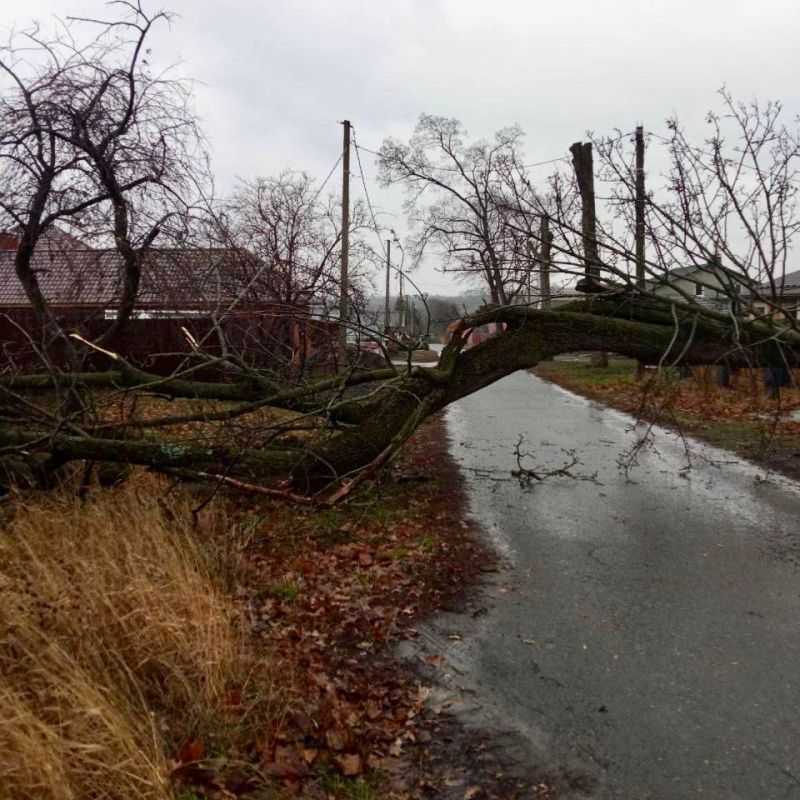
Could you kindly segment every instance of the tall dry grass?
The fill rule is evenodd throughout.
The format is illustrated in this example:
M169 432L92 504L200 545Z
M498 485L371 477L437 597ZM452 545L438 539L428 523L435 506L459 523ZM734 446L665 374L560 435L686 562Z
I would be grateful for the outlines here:
M83 502L69 496L22 499L0 532L0 799L5 800L69 800L173 797L168 756L188 737L207 738L220 723L227 691L247 681L248 659L236 622L235 607L212 571L214 560L200 543L185 499L164 499L163 487L156 481L141 477L121 489L98 491ZM213 527L225 523L219 519L205 522Z

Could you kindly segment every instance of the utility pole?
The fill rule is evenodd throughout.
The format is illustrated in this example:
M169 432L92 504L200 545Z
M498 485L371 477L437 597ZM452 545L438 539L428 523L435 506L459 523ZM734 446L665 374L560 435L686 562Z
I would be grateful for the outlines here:
M532 270L530 265L527 272L527 297L526 304L530 307L532 303L532 287L531 276Z
M385 293L385 322L384 331L387 336L390 332L391 325L390 320L390 284L391 262L391 239L386 239L386 270Z
M553 236L550 232L549 227L549 218L547 214L544 214L541 219L540 226L539 264L540 274L540 284L541 304L543 309L549 308L551 304L550 269L551 247Z
M343 359L346 353L349 309L348 299L349 283L348 269L349 265L349 197L351 124L349 120L343 120L343 170L342 193L342 225L341 248L341 265L340 286L339 331L340 347Z
M642 126L637 125L635 132L635 258L636 287L640 291L644 291L645 287L645 187L644 164L644 134ZM645 367L641 362L637 362L636 377L641 380L645 373Z
M645 148L643 126L637 126L635 132L635 151L636 162L635 185L635 246L636 268L636 283L638 289L643 290L645 285L645 186L644 163Z
M553 239L553 235L549 229L549 216L545 214L541 217L540 224L540 231L539 235L540 241L537 258L539 266L541 305L542 309L549 309L551 305L551 290L550 279L551 257L551 246ZM553 361L552 356L547 356L542 359L548 361Z
M403 295L403 273L399 271L399 301L398 305L399 311L398 327L400 328L401 335L403 330L405 322L405 315L404 313L405 309Z

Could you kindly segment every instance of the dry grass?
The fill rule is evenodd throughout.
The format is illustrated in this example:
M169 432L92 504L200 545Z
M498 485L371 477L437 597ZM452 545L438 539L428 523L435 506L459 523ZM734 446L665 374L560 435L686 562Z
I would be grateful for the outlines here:
M244 707L226 708L232 688L238 697L248 678L248 663L233 604L216 577L206 549L200 544L184 499L164 501L163 487L154 480L140 478L119 490L94 493L84 503L67 496L21 500L0 534L0 799L5 800L81 800L92 798L172 798L170 767L165 753L174 754L182 741L195 737L206 743L227 724L238 725L247 714ZM258 702L263 716L270 699L262 682ZM205 518L205 528L217 528L225 520ZM231 745L223 736L217 746Z

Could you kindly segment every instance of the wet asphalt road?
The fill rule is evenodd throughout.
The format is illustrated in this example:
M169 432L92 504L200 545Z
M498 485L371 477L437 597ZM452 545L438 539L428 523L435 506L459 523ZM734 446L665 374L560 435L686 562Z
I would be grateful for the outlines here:
M453 451L468 480L472 513L485 524L509 564L487 593L486 612L475 621L462 615L443 615L422 632L427 648L447 654L449 689L460 692L462 715L475 724L490 722L523 733L529 758L552 770L590 776L592 788L569 796L647 800L702 798L765 800L800 797L800 486L786 481L762 483L759 470L724 452L695 445L693 470L681 475L686 459L684 447L665 431L656 432L656 452L646 452L628 483L615 462L632 438L630 418L592 404L523 372L451 406L447 413ZM540 466L558 467L565 459L560 448L577 448L583 464L575 470L584 475L597 472L596 481L559 478L525 489L507 478L514 465L513 448L521 433Z

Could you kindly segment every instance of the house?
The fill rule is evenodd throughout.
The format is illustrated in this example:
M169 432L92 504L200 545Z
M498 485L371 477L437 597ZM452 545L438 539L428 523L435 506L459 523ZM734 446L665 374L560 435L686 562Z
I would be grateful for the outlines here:
M136 307L121 341L114 345L119 352L132 361L167 370L188 351L184 328L211 354L219 354L225 345L254 366L274 366L278 363L303 362L325 333L325 323L313 320L306 305L288 308L274 300L267 291L268 267L250 253L232 248L184 248L150 248L144 257ZM62 329L79 331L90 339L100 335L118 315L124 263L117 249L93 248L62 231L55 231L38 245L31 262L42 293ZM27 365L36 359L36 347L27 333L35 329L33 311L14 267L18 237L11 233L0 234L0 367Z
M796 270L775 279L774 286L770 282L759 284L758 293L771 300L772 306L757 297L754 297L751 304L752 313L756 316L770 315L777 318L790 317L796 320L800 320L800 270ZM780 312L773 307L779 306Z
M685 302L687 298L712 311L727 312L733 307L736 313L743 313L745 306L744 299L748 293L747 288L749 281L740 273L725 267L716 259L711 259L704 264L680 267L669 270L661 277L647 280L645 284L647 290L658 296Z

